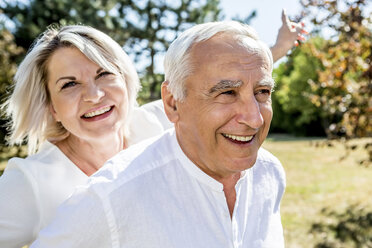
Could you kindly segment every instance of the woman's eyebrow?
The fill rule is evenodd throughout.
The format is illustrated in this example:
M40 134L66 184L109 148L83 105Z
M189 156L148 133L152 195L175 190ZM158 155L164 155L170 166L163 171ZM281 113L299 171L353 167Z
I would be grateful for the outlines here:
M67 76L63 77L60 77L60 78L56 80L56 85L58 82L58 81L66 79L72 80L76 80L77 79L73 76Z

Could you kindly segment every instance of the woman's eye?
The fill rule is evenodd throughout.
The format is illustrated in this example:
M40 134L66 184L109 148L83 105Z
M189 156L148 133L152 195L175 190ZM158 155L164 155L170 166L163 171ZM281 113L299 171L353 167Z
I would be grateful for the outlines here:
M99 73L97 77L97 79L104 76L108 75L112 75L113 73L106 71L102 71L104 72Z
M64 83L61 89L63 89L75 86L76 84L76 82L74 81L71 81Z

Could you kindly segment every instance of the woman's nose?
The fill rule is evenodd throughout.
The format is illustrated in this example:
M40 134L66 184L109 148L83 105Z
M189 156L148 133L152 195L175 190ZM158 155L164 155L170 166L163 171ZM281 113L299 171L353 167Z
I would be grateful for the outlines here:
M83 98L85 100L83 101L98 102L105 96L105 92L94 82L89 82L86 87Z

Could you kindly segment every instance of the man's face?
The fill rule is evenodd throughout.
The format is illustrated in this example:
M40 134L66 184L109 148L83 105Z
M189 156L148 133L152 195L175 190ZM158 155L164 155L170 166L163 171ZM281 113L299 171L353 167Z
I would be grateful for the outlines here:
M191 63L194 69L193 73L186 79L186 97L183 102L176 101L176 107L177 117L174 121L178 140L182 149L189 158L206 173L218 180L236 174L253 166L256 160L258 150L267 135L272 117L271 94L273 83L269 58L256 42L249 38L244 38L247 43L255 49L248 49L230 35L224 34L219 34L204 42L194 45L191 51Z

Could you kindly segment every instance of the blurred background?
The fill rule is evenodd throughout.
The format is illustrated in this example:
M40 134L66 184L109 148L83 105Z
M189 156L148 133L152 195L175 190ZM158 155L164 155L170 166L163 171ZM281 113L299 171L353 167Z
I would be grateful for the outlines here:
M12 88L12 79L20 62L36 37L49 25L84 24L100 29L117 41L132 58L140 75L142 88L138 98L139 105L160 98L160 85L163 80L162 58L170 43L181 32L194 24L209 21L234 19L252 25L257 31L262 40L273 46L281 21L281 12L284 7L293 22L303 21L309 33L306 41L291 50L287 56L276 63L273 75L277 84L273 96L274 116L269 137L263 145L281 160L287 174L287 188L282 204L281 209L287 247L372 247L372 51L372 0L283 0L279 1L271 0L250 1L246 0L87 0L24 0L20 1L0 0L0 103L4 102ZM10 147L6 145L6 119L2 113L0 121L0 175L6 166L7 160L14 156L27 156L25 147Z

